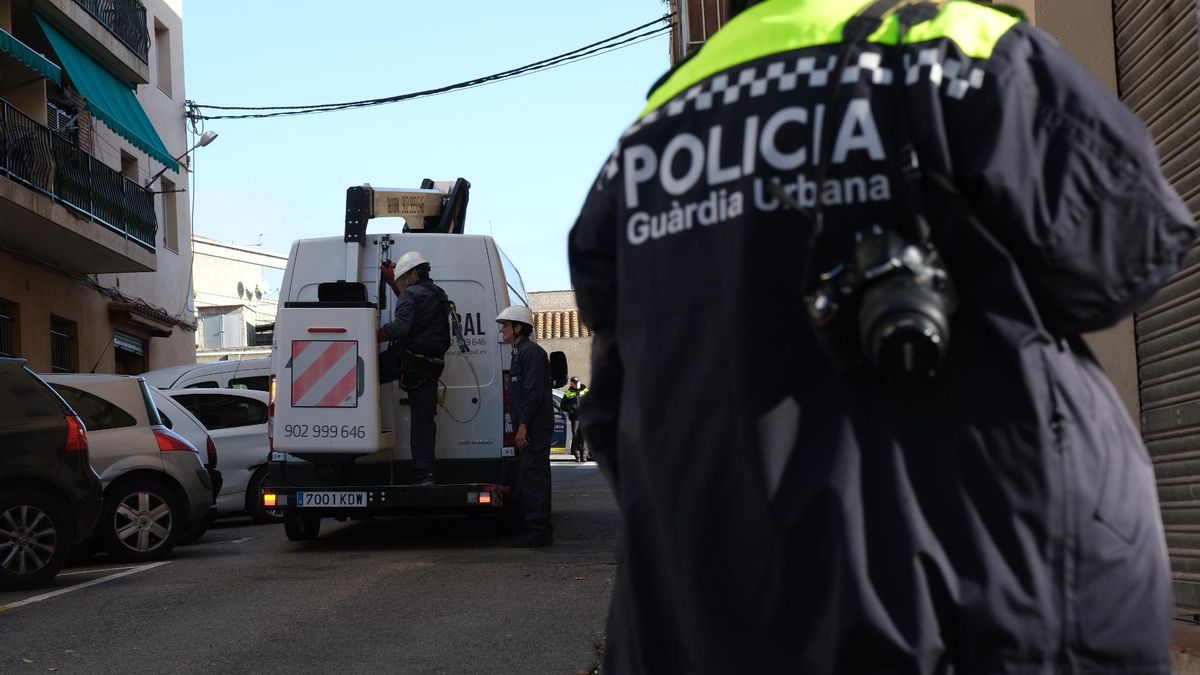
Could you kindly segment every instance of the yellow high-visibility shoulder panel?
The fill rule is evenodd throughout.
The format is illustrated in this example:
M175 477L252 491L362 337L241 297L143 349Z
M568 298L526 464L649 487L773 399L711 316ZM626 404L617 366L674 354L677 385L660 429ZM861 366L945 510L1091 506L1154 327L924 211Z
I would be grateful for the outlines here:
M675 71L665 83L652 92L642 116L656 109L697 82L731 67L770 55L815 46L841 43L845 24L861 9L847 2L826 0L770 0L753 6L730 21L707 42L699 52ZM944 39L952 40L964 54L975 59L989 59L998 41L1021 19L1004 12L963 0L946 2L937 17L911 28L905 37L905 44ZM896 44L899 33L899 20L892 14L868 40L882 44Z

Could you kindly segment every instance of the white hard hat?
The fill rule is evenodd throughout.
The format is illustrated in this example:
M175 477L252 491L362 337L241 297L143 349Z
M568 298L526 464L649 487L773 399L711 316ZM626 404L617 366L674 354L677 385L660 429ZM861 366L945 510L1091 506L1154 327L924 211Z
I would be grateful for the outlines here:
M525 306L509 306L502 310L496 318L496 322L505 321L510 321L523 323L531 326L534 324L531 310Z
M403 275L420 265L429 263L419 252L413 251L408 251L401 255L396 262L396 266L394 272L395 276L398 277Z

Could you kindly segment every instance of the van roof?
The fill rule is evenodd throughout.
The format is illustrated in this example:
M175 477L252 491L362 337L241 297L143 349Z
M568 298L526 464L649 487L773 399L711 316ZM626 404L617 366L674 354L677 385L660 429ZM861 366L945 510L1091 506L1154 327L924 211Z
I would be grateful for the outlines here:
M417 238L421 241L450 241L479 240L493 240L492 235L474 234L455 234L420 232L381 232L373 231L366 234L368 238L385 237L397 238L402 236L406 238L413 237ZM319 237L299 239L293 243L298 244L306 244L312 242L328 242L342 246L346 246L342 237Z
M150 385L159 388L169 387L181 377L196 367L196 364L186 364L184 365L174 366L148 371L142 375Z
M246 359L214 362L199 364L186 364L158 369L141 374L151 386L162 389L172 388L185 375L232 372L262 368L269 368L270 362L270 357L257 357Z

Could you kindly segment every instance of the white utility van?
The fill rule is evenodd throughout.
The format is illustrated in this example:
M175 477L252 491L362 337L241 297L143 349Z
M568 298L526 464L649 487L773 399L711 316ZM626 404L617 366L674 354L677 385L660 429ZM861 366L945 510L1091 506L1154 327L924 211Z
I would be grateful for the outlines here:
M511 349L500 340L494 318L504 306L528 303L519 273L490 236L420 231L397 234L365 234L365 218L352 226L348 215L347 236L302 240L293 243L282 284L275 326L271 372L271 460L268 465L269 487L263 490L264 507L283 509L286 535L296 541L316 538L321 518L421 512L491 512L519 525L521 513L518 466L514 448L507 390ZM377 327L392 319L396 296L380 279L380 263L415 250L431 262L431 278L450 297L461 328L446 356L438 392L435 486L413 486L407 395L395 382L379 385ZM551 360L555 386L562 386L566 376L565 358L557 352ZM438 194L437 190L404 191Z

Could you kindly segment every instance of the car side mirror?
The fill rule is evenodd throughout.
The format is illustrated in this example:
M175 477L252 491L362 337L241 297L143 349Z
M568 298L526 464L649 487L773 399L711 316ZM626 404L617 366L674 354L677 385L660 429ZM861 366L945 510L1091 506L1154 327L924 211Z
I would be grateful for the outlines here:
M561 388L567 383L568 371L568 366L565 353L561 351L554 351L549 354L550 371L553 388Z

